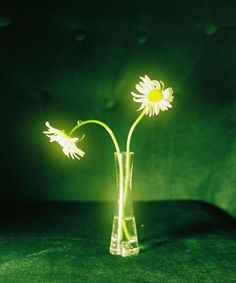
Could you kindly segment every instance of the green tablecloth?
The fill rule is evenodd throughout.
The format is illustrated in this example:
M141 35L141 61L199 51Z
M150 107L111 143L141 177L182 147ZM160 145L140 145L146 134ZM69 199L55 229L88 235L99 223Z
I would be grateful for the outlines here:
M66 282L151 282L236 282L236 237L235 220L227 214L215 207L205 203L192 201L164 201L158 202L135 203L135 209L136 219L141 251L138 256L125 258L109 255L109 248L114 204L108 203L44 203L15 205L11 204L1 206L0 247L0 281L5 283L30 282L53 282L57 283Z

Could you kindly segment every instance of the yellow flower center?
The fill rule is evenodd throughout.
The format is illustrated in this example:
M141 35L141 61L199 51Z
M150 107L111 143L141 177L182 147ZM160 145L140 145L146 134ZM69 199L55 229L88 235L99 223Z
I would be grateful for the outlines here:
M148 96L148 100L153 103L156 103L163 99L163 95L162 90L158 89L153 89L153 90L149 92Z

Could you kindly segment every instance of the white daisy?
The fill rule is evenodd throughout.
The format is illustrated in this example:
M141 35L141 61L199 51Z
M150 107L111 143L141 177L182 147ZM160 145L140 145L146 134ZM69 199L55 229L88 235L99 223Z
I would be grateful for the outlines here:
M60 144L62 148L63 152L67 157L71 157L73 159L75 158L80 159L80 157L83 157L85 153L75 145L80 140L77 138L73 138L67 135L64 130L59 130L55 128L52 127L49 123L50 122L46 122L45 125L48 127L48 131L44 131L43 133L48 137L50 138L50 142L56 142Z
M172 108L172 105L170 104L173 100L173 89L171 88L164 89L164 85L163 81L151 80L146 74L145 77L140 77L141 81L136 86L137 91L142 94L137 94L133 92L131 92L134 101L137 102L142 103L140 108L137 111L145 109L145 114L150 116L157 115L158 115L160 110L164 111L169 109L167 108Z

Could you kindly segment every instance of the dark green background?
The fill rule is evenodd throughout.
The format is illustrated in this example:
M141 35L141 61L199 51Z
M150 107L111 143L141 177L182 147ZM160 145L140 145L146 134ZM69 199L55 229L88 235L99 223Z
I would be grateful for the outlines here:
M2 200L80 200L84 201L103 200L114 200L116 195L113 145L104 130L93 125L84 128L77 136L86 135L80 146L87 154L80 162L67 159L56 144L50 144L42 132L48 119L54 127L70 130L77 120L96 119L102 120L111 126L123 146L130 126L137 116L137 104L133 102L130 94L141 75L147 74L154 79L162 80L175 91L173 109L151 118L145 117L136 130L133 138L132 149L135 153L134 172L134 194L136 200L188 199L201 200L213 203L233 214L236 214L235 196L236 172L236 113L235 84L236 66L235 54L236 40L235 1L121 1L0 1L0 51L1 139L1 185L0 196Z

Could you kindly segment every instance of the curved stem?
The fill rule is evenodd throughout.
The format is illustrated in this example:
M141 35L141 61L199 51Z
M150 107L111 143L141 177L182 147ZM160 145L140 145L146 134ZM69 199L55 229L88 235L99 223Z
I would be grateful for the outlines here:
M128 153L130 150L130 144L133 132L138 123L139 123L144 116L145 115L145 111L144 109L135 121L131 127L129 132L128 135L126 147L126 152Z
M130 144L133 132L137 125L141 120L144 116L145 115L145 111L144 109L135 121L131 127L129 132L128 135L126 147L127 158L126 161L126 176L124 192L124 202L126 201L128 186L129 185L128 183L129 177L130 179L129 172L130 160L129 156L130 148Z
M93 124L91 123L97 124L103 127L109 134L112 139L113 142L117 153L118 153L118 161L120 173L120 183L122 182L123 178L123 168L121 158L121 152L116 138L111 129L104 123L98 120L89 120L82 122L78 121L76 126L71 130L69 134L71 135L82 126L88 124ZM119 204L118 226L118 235L119 243L122 238L122 233L123 235L122 229L122 225L125 233L127 233L126 223L125 223L122 221L123 217L123 201L120 201ZM123 191L121 188L119 191L120 197L119 195L120 200L123 200Z
M120 153L120 149L116 138L111 129L104 123L98 120L86 120L88 121L80 122L78 120L77 124L78 123L70 132L70 136L71 135L78 129L82 126L87 124L91 124L92 123L97 124L103 127L109 134L112 139L113 142L116 150L116 152Z

